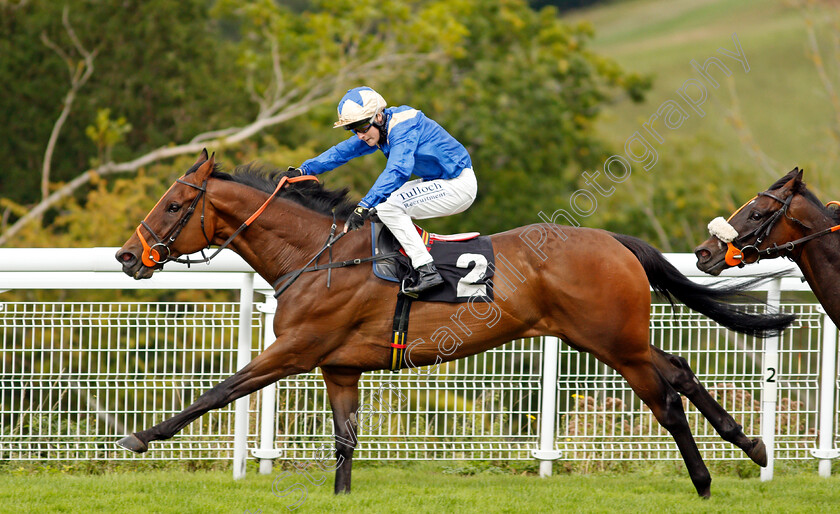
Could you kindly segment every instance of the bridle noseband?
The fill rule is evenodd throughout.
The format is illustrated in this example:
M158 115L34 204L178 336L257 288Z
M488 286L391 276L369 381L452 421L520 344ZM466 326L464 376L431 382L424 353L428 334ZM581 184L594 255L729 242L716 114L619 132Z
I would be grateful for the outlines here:
M189 265L199 263L208 263L224 249L261 214L282 188L291 183L307 180L313 180L318 181L317 177L310 175L302 175L297 177L282 177L274 191L264 203L208 258L201 249L202 259L176 258L171 257L171 246L189 221L195 211L199 201L204 198L200 220L202 233L207 243L207 249L212 244L206 233L205 224L206 188L207 180L205 179L200 186L188 182L180 178L169 188L178 183L197 189L198 193L188 208L166 237L162 238L158 236L146 221L151 213L155 211L157 204L135 230L141 242L143 249L141 260L143 264L150 268L171 261ZM150 245L143 236L140 230L141 227L145 228L155 240L156 244ZM158 203L166 196L166 192L158 202ZM165 256L161 254L161 250L165 252Z

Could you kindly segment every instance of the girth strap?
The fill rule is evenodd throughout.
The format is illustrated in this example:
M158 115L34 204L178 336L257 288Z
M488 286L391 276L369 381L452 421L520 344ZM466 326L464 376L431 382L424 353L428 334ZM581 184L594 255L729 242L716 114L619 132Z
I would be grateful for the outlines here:
M390 370L397 373L405 364L406 335L408 329L410 310L413 300L412 298L402 294L398 294L393 324L393 332L391 342L391 347Z

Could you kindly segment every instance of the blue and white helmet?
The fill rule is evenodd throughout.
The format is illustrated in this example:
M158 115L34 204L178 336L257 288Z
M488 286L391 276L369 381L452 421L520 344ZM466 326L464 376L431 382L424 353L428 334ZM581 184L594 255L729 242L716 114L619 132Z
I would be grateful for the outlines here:
M374 122L375 117L387 106L385 99L378 93L370 87L363 86L351 89L343 96L338 105L338 121L335 122L334 128L343 127L347 129L353 128L354 125Z

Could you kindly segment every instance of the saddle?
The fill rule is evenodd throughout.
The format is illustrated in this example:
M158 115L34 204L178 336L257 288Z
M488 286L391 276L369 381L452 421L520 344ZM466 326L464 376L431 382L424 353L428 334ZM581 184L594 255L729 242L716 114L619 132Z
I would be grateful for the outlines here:
M443 285L423 292L417 300L424 301L460 303L470 301L493 302L493 290L490 285L495 267L494 254L491 239L476 232L447 235L443 235L431 233L416 225L414 225L434 260L435 266L445 281ZM371 221L372 239L372 256L377 259L372 261L374 275L381 279L402 284L414 281L417 277L409 259L392 233L380 222ZM379 259L377 257L391 253L393 257Z

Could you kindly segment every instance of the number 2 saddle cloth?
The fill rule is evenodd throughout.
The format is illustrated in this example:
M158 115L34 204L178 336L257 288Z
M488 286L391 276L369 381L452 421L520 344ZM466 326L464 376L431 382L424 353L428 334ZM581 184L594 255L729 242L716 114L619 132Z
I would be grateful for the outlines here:
M495 261L492 243L488 236L480 236L477 232L448 235L441 235L428 232L415 225L434 261L435 266L444 280L444 284L421 293L418 300L423 301L461 303L469 301L492 302L494 294L491 281L495 267ZM373 261L373 272L379 278L398 283L409 285L417 279L417 273L411 266L409 259L392 233L380 222L371 222L372 238L372 253L374 257L385 254L399 252L396 257Z

